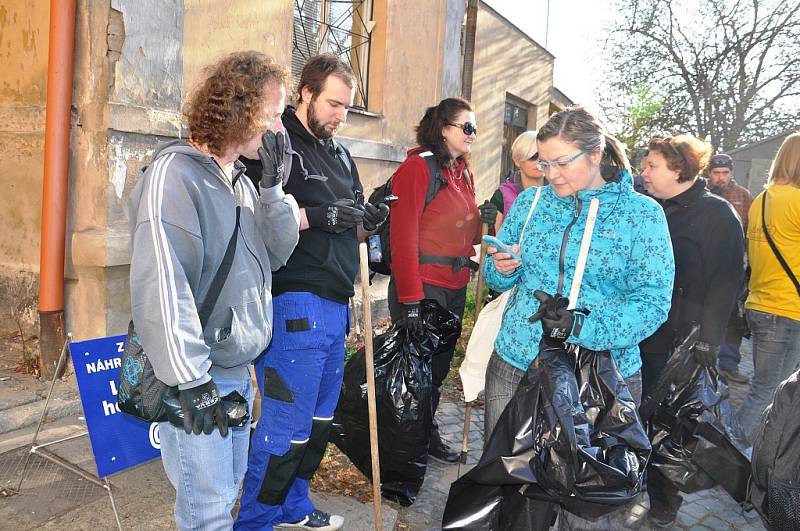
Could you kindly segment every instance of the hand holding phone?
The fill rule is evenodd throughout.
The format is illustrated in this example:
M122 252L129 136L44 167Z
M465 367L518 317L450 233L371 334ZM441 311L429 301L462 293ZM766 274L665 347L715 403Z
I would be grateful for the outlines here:
M495 237L490 235L483 236L483 241L489 246L495 247L498 251L510 255L513 259L521 262L522 258L516 253L512 251L510 247Z

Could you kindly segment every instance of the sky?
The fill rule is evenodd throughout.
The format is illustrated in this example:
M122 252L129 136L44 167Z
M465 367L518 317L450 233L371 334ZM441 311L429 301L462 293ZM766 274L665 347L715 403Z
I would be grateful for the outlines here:
M555 55L554 85L574 101L599 112L596 89L601 78L602 60L598 54L605 36L603 30L610 18L611 0L484 0L490 6ZM550 2L549 29L547 25L547 9Z

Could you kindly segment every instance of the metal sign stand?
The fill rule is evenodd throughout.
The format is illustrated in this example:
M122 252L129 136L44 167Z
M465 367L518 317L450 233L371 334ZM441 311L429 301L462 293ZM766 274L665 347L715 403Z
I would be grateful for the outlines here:
M23 483L27 476L30 465L31 456L35 454L65 469L70 471L104 489L108 494L113 512L115 517L118 530L122 531L122 528L116 506L112 489L107 477L102 479L95 475L83 469L50 451L47 447L89 435L87 431L42 444L37 444L40 431L44 422L54 388L57 380L57 376L66 360L67 353L73 336L68 333L59 358L57 365L37 427L24 465L22 474L14 492L19 495Z

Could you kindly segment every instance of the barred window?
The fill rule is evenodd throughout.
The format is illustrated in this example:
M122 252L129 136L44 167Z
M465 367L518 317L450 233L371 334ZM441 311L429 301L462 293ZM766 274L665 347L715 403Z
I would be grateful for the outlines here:
M372 0L295 0L292 60L292 72L295 88L299 81L301 70L308 58L318 53L329 52L341 57L353 70L356 82L354 107L367 108L370 35L375 24L372 20Z

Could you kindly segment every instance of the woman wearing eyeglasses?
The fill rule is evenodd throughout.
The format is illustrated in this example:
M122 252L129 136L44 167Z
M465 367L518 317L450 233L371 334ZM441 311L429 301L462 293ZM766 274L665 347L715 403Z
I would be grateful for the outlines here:
M420 303L421 299L432 299L462 318L466 299L466 288L474 262L468 259L474 254L473 244L480 242L480 215L476 204L472 174L469 167L469 154L477 133L475 115L469 103L461 98L447 98L427 110L416 128L417 146L409 151L406 158L392 178L392 194L399 198L391 207L390 247L392 259L392 275L388 290L388 303L393 322L403 322L412 333L422 332ZM429 455L438 460L450 463L456 463L460 455L441 440L435 419L431 427ZM434 357L432 364L434 414L439 400L439 389L449 370L453 351ZM439 174L436 194L428 198L432 176L431 167Z
M510 211L512 205L521 192L530 187L540 187L547 183L544 174L537 166L538 156L536 140L537 131L525 131L516 138L511 147L511 157L517 169L495 192L490 200L494 204L498 211L497 217L494 225L495 231L499 231L505 217Z
M512 290L486 373L485 433L488 438L526 371L535 371L540 348L564 348L568 343L596 351L609 351L638 406L641 393L639 342L654 332L668 315L674 267L665 213L653 199L634 192L628 162L620 143L608 134L593 114L581 107L571 107L554 114L537 134L538 165L549 181L526 224L537 189L529 188L519 195L497 237L522 257L521 261L490 247L484 270L487 286L498 291ZM529 321L542 305L563 300L570 290L592 198L600 201L579 293L573 311L560 304L535 324ZM561 528L568 528L577 518L564 512L559 520ZM609 528L609 515L593 526ZM637 415L633 409L618 414ZM525 226L522 242L517 243ZM582 522L579 527L594 527Z

